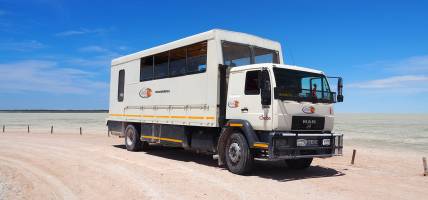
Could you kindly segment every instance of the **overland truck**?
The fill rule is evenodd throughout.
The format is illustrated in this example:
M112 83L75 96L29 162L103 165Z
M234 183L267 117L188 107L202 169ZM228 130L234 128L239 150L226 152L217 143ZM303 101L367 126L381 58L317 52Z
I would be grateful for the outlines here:
M342 77L330 77L337 79L337 93L331 90L327 77L322 71L284 64L280 44L274 41L243 33L215 29L112 60L111 71L108 129L111 134L123 137L127 151L147 150L150 144L182 148L200 153L212 154L220 165L225 165L230 172L237 174L244 174L250 172L255 159L284 160L290 168L302 169L309 167L314 157L322 158L342 155L343 134L332 133L334 120L333 103L343 101L342 88Z

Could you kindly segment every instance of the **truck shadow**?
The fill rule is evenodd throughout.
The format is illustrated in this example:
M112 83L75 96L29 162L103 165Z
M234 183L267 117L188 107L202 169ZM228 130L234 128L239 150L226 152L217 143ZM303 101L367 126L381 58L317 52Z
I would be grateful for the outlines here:
M262 161L256 160L253 170L248 176L257 176L263 178L270 179L278 181L283 182L307 179L342 176L347 174L342 172L335 169L323 166L315 165L317 166L312 166L304 170L298 170L288 169L284 161ZM150 149L144 153L155 156L158 156L167 159L184 162L192 162L212 167L218 167L217 161L213 159L211 155L198 154L194 152L190 151L183 150L182 148L176 148L156 146L150 146ZM112 145L117 148L126 149L125 145ZM220 169L228 170L224 168Z
M342 172L335 169L323 166L317 165L312 165L308 168L303 170L295 170L287 168L287 167L284 161L256 161L256 164L251 175L252 176L258 176L263 178L267 178L283 182L299 180L306 179L310 179L328 177L333 177L347 175Z

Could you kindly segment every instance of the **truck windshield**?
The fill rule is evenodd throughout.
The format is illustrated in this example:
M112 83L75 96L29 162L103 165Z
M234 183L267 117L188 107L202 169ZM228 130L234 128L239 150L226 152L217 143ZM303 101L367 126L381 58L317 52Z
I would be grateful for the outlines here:
M306 101L315 103L319 102L328 103L333 103L335 99L335 93L330 91L329 85L325 76L321 74L307 72L274 67L273 69L276 81L275 96L276 99L285 100Z

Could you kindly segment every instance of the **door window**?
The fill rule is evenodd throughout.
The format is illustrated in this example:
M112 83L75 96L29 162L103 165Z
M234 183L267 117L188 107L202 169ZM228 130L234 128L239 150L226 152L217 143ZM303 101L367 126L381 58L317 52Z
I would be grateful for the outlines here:
M260 70L255 70L257 71L250 71L246 72L245 89L245 95L256 95L260 94L259 78Z

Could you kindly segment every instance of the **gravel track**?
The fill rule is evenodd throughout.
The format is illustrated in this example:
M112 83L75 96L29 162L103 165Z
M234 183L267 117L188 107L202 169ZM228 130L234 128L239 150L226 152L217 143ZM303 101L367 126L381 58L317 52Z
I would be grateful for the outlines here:
M352 147L346 147L345 156L328 159L316 159L309 169L301 171L288 170L283 162L271 162L257 161L253 174L246 176L233 175L225 169L216 166L216 161L209 156L197 154L177 149L153 147L147 152L127 152L123 145L123 139L92 134L80 136L75 134L53 134L0 133L0 199L160 199L295 199L300 198L321 199L424 199L428 194L428 178L422 176L421 155L413 153L374 150L359 147L355 166L349 165L350 151Z

